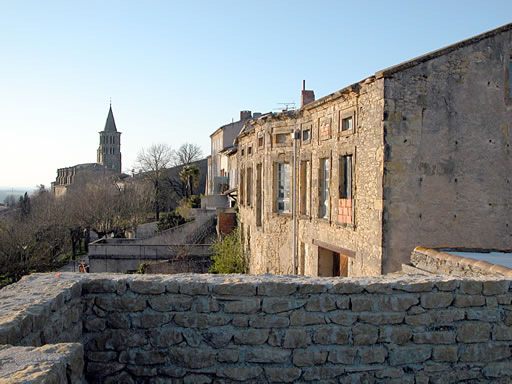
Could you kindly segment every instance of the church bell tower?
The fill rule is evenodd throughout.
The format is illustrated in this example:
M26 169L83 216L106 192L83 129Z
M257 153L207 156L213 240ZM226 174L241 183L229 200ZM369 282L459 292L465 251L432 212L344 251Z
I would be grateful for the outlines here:
M103 131L99 132L100 138L100 142L97 154L97 163L101 164L120 173L121 171L121 163L120 140L121 132L117 131L111 105L110 104L107 120Z

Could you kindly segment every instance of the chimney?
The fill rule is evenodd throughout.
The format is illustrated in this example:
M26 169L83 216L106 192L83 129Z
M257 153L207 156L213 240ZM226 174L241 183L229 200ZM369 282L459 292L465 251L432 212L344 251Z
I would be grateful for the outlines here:
M251 111L245 110L244 111L240 111L240 121L245 121L251 119L252 115Z
M301 95L301 107L302 107L314 101L315 101L315 97L314 92L313 90L306 90L305 87L305 80L303 80L303 87Z

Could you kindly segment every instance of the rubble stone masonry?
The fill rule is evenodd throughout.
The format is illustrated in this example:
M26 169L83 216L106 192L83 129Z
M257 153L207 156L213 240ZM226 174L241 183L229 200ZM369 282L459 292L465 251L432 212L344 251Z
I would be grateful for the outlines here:
M283 276L205 275L143 276L79 274L64 273L57 277L53 274L36 274L0 291L0 343L13 346L0 346L0 383L7 383L37 374L40 381L53 375L55 383L78 382L77 373L85 362L84 377L91 383L233 383L237 382L428 383L478 382L485 383L505 383L512 381L512 303L511 280L504 278L456 278L445 276L411 276L363 278L316 278ZM77 324L83 330L80 336L71 331ZM64 341L78 341L82 343L48 345ZM26 363L17 365L13 361Z

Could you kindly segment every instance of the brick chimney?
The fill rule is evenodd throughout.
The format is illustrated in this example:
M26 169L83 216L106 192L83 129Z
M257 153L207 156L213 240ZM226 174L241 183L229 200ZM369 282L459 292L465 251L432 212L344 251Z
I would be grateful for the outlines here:
M303 87L301 95L301 107L302 107L314 101L315 101L315 97L314 92L313 90L306 90L305 87L305 80L303 80Z
M243 110L245 111L240 111L240 121L243 121L251 119L252 115L252 112L247 110Z

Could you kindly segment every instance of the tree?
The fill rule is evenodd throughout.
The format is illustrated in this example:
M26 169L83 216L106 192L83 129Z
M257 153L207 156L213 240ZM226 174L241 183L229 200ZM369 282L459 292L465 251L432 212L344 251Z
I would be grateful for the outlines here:
M16 199L14 195L7 195L4 200L4 203L7 207L12 208L16 206Z
M176 152L175 161L174 166L186 165L190 164L195 161L200 160L203 156L202 150L199 145L190 143L183 143L180 147Z
M161 208L161 202L163 198L164 190L163 186L164 172L172 163L174 159L174 153L170 146L166 144L154 144L147 149L142 149L137 156L136 165L139 170L143 172L143 177L149 181L153 187L153 201L156 219L159 220Z
M193 193L194 188L197 184L199 180L201 175L200 170L196 164L190 164L188 165L184 165L180 173L180 179L185 182L186 188L185 196L188 200Z

